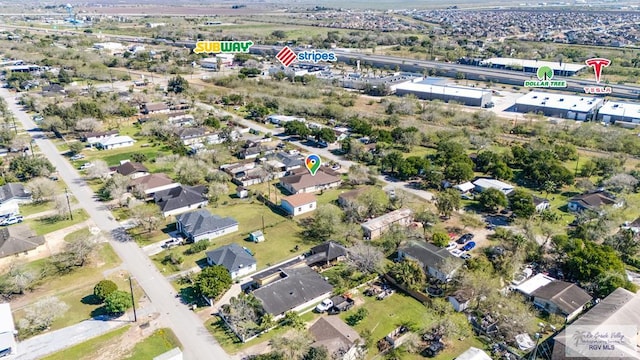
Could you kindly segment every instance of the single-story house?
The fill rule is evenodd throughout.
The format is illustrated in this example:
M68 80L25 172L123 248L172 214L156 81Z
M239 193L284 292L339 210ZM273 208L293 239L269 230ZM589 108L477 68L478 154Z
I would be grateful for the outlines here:
M367 221L361 224L366 239L372 240L379 237L390 228L393 224L397 224L401 226L407 226L413 221L413 213L411 209L406 208L404 209L398 209L373 219Z
M533 196L533 201L535 208L537 212L541 212L549 209L550 207L550 202L546 199L535 196Z
M310 346L319 347L325 347L329 354L336 355L331 359L342 360L354 360L359 359L363 349L362 347L364 343L357 332L338 317L336 316L322 316L315 323L311 325L308 331L314 341Z
M44 96L52 96L65 95L66 93L64 87L58 84L49 84L51 85L43 86L41 89L41 95Z
M322 276L307 266L297 266L279 270L277 274L277 279L253 291L253 295L260 301L265 312L273 315L276 320L282 317L287 311L299 311L313 306L329 296L333 290L333 286Z
M453 188L458 190L463 194L469 193L470 191L474 190L476 186L472 183L470 182L467 182L459 184L453 186Z
M296 169L291 174L280 179L280 185L291 194L306 193L311 193L338 187L341 183L341 179L337 173L327 167L323 166L316 172L315 176L311 175L307 169Z
M149 171L143 164L136 162L132 162L128 160L123 160L120 165L115 168L115 172L124 176L127 176L133 179L149 175Z
M169 113L170 109L168 105L164 103L148 103L144 105L142 113L147 115L152 114Z
M511 185L506 183L495 179L485 178L479 178L473 182L474 188L476 192L482 192L486 190L491 188L496 189L502 192L506 195L509 195L515 188Z
M237 155L240 159L254 159L261 155L269 155L275 152L273 148L261 145L256 145L258 146L253 146L241 149Z
M100 140L96 143L96 147L103 150L107 150L125 147L133 146L136 141L129 136L124 136L114 136L106 138Z
M143 193L147 196L151 196L157 192L174 188L180 186L180 184L175 182L171 179L164 173L157 173L153 174L148 174L144 176L137 177L132 180L130 184L132 190L134 189Z
M429 276L437 279L443 282L447 282L451 280L455 273L463 264L463 260L454 256L447 250L426 242L411 241L408 245L401 247L398 251L399 258L408 258L416 261L423 265L425 271Z
M640 326L640 293L634 293L622 288L618 288L599 302L553 338L552 360L568 359L585 360L593 359L594 352L589 353L586 345L580 347L576 346L577 331L585 329L595 329L600 328L608 332L615 331L632 340L614 344L615 349L607 350L610 355L606 357L602 356L597 358L611 360L625 358L639 359L636 345L637 331ZM598 355L604 355L601 350Z
M237 185L245 187L262 183L274 177L265 169L261 166L255 166L243 171L236 172L232 179L232 182Z
M208 210L200 209L195 211L184 213L176 216L176 225L177 229L188 241L193 242L208 239L213 239L231 233L238 231L238 222L234 219L230 217L223 218L217 215L211 214Z
M206 190L206 186L191 186L179 185L179 186L156 192L154 195L154 201L159 207L164 217L178 214L191 210L206 206L208 202L208 198L204 195Z
M364 187L356 188L356 189L348 191L341 193L338 197L338 204L343 207L346 207L357 200L360 196L361 195L370 189L371 188L366 186Z
M523 282L516 287L515 290L521 293L529 299L532 299L533 294L536 290L558 280L542 273L539 273Z
M589 192L575 196L568 201L568 210L571 211L577 212L585 210L590 210L596 212L601 212L601 206L611 206L615 208L621 207L623 205L623 201L618 199L612 194L606 191L598 190L599 191Z
M109 131L89 132L81 134L81 140L91 145L95 144L98 142L107 138L119 135L119 132L116 130L111 130Z
M479 348L471 347L454 359L455 360L492 360L491 356L490 356L485 352Z
M297 216L306 213L311 212L315 210L317 206L316 198L315 195L308 193L300 193L296 194L282 198L281 203L281 207L289 214L293 216Z
M10 303L0 303L0 357L8 356L11 360L17 353L17 344L15 338L17 332L12 314Z
M19 213L19 204L28 203L32 201L32 196L30 192L25 188L23 184L19 183L7 183L7 184L0 186L0 215L15 213Z
M174 129L174 134L178 137L185 146L192 145L198 142L200 138L206 134L206 129L202 128L183 127Z
M340 244L336 242L332 241L327 241L310 249L309 255L305 257L305 261L308 266L320 266L345 260L346 259L348 252L346 248Z
M561 315L568 321L572 320L582 312L587 304L592 300L592 297L583 289L572 283L557 280L537 289L532 293L534 305L549 313Z
M25 253L38 247L45 244L45 240L44 236L37 236L33 230L26 224L18 224L11 226L7 226L0 228L0 258L18 254Z
M254 257L237 244L233 243L215 249L206 253L207 261L210 266L219 265L224 266L229 272L232 279L234 279L250 273L256 271L256 267L257 263Z
M302 168L304 164L304 159L301 155L297 154L291 154L284 152L277 152L276 155L276 159L282 163L284 167L283 171L290 171Z
M470 304L471 298L467 292L463 290L456 290L452 295L448 296L448 300L452 305L455 311L461 312L467 309Z

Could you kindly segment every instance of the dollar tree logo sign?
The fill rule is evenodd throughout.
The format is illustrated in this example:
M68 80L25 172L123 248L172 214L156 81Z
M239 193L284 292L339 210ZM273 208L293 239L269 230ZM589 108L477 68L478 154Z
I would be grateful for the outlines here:
M542 66L538 68L536 73L538 80L529 80L524 82L524 87L549 88L560 88L567 87L566 81L562 80L552 80L554 76L554 72L552 68L548 66Z

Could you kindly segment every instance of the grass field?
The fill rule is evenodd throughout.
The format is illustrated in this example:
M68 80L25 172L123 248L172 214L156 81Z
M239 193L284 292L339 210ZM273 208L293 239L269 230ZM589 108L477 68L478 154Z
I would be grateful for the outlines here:
M58 221L53 218L46 217L35 219L29 219L25 220L25 223L29 224L31 228L35 231L37 235L42 235L50 233L85 221L89 218L87 213L82 209L73 210L73 220L67 218L64 220Z
M146 360L151 359L181 345L174 333L169 328L164 328L155 331L154 333L142 341L136 344L132 352L131 356L125 358L125 360Z
M112 343L116 339L124 334L129 329L130 325L125 326L90 340L64 350L45 357L41 360L70 360L68 359L82 360L95 358L95 356L99 354L100 349Z

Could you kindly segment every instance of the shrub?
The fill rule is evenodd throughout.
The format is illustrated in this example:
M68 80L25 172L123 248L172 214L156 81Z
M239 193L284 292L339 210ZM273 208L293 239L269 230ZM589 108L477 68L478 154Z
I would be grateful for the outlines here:
M206 250L209 244L209 240L202 240L194 243L187 249L185 253L188 255L195 254L203 251Z
M118 289L118 287L113 281L109 280L103 280L98 283L97 283L94 288L93 293L102 303L106 298L107 296Z

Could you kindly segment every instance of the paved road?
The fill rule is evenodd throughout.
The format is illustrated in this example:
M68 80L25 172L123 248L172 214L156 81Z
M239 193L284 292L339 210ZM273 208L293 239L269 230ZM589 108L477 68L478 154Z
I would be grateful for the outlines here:
M176 291L157 269L135 242L120 242L110 239L112 246L123 262L124 266L138 282L154 306L161 311L161 322L173 330L183 346L185 359L192 360L227 359L231 358L217 343L197 316L172 295ZM29 131L40 150L58 170L60 176L68 186L70 191L82 205L96 225L102 230L109 233L120 226L111 213L104 205L95 199L95 195L78 173L71 165L59 152L55 145L38 131L33 131L36 127L30 117L15 101L15 95L2 87L0 91L0 96L4 98L10 109L21 123L24 129Z

